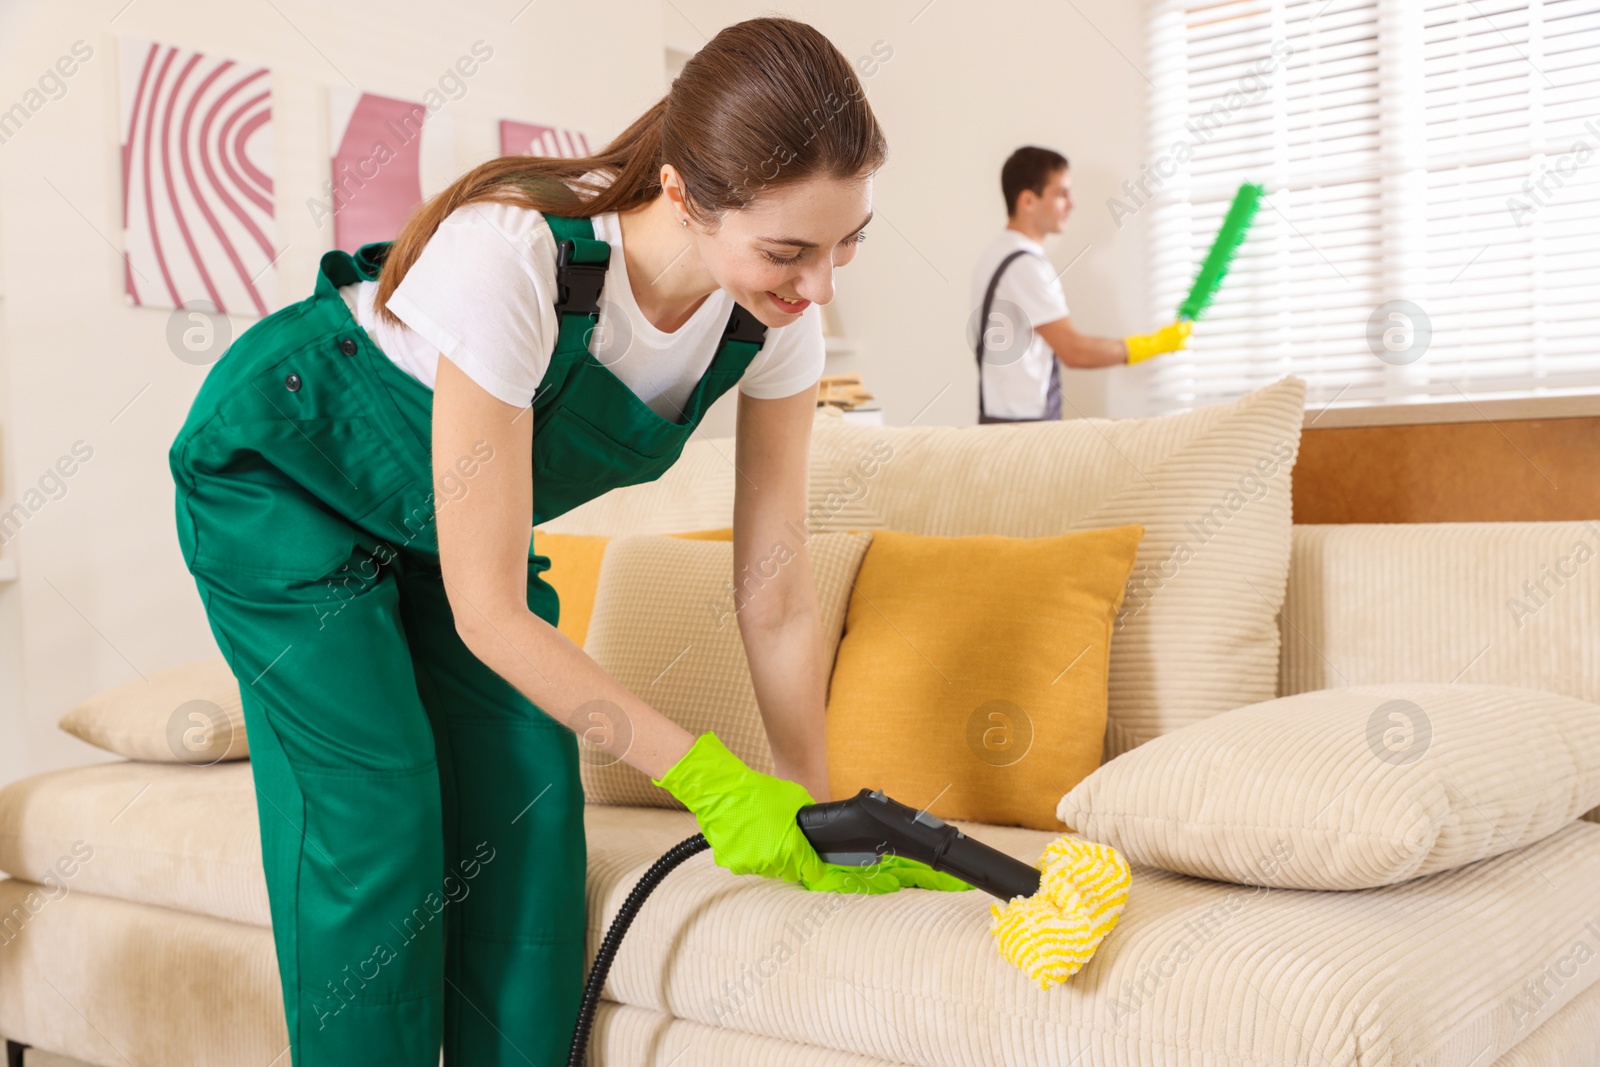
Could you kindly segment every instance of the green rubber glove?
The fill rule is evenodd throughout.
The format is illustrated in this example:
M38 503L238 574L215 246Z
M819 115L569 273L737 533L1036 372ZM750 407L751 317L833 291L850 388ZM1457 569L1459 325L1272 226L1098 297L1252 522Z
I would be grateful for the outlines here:
M855 892L871 895L896 891L901 888L912 887L943 891L961 891L973 889L970 884L945 872L936 871L924 863L895 855L885 855L872 867L861 867L823 863L825 873L815 882L805 887L814 891Z
M824 863L796 823L796 812L815 801L800 784L755 771L727 749L712 731L700 734L685 755L659 779L651 779L654 785L665 788L692 812L710 844L715 863L736 874L756 874L802 884L807 890L875 894L892 892L908 886L959 892L973 887L963 881L919 862L889 855L873 866L864 868Z

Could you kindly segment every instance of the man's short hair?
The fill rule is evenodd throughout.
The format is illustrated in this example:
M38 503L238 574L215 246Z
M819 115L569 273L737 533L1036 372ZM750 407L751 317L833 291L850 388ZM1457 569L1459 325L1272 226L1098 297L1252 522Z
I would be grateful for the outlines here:
M1066 157L1051 149L1034 146L1024 146L1013 152L1002 167L1001 182L1006 205L1008 218L1015 214L1018 200L1023 190L1030 190L1041 196L1051 175L1069 165Z

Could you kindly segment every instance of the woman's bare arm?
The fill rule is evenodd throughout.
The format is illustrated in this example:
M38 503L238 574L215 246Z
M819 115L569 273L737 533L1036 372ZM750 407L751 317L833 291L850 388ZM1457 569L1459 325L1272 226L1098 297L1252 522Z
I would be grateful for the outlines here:
M442 574L458 634L477 657L540 708L605 751L653 777L660 778L689 750L695 736L632 694L608 674L572 640L531 611L527 605L528 555L532 533L533 486L531 468L533 410L510 405L491 395L440 354L432 413L432 462Z
M739 624L757 700L773 753L775 775L798 782L819 802L829 798L826 747L825 693L831 664L825 657L820 612L806 543L808 451L818 389L814 387L788 397L764 400L739 394L736 424L736 483L734 513L734 582Z

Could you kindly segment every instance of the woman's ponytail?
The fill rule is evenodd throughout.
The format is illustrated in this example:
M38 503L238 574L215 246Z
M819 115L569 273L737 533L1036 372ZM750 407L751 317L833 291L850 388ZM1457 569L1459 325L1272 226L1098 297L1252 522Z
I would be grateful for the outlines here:
M886 141L844 56L815 27L787 18L765 16L726 27L689 60L667 93L595 155L577 158L501 156L475 167L415 209L392 244L381 270L375 306L379 315L394 325L403 325L387 307L388 299L444 219L467 203L507 203L565 216L586 217L643 206L659 195L662 163L671 163L682 178L691 215L713 226L726 211L746 207L764 191L819 176L856 177L879 168L887 156ZM610 183L595 186L580 179L596 170L612 174Z

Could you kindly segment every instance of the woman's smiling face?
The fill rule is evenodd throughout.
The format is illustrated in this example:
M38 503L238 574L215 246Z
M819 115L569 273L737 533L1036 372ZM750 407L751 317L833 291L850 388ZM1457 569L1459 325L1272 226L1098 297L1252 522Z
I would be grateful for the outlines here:
M834 298L833 271L852 261L864 227L871 217L871 175L852 179L820 178L791 183L763 193L746 208L726 212L715 233L697 233L700 256L717 284L771 329L795 321L810 303L826 304Z

